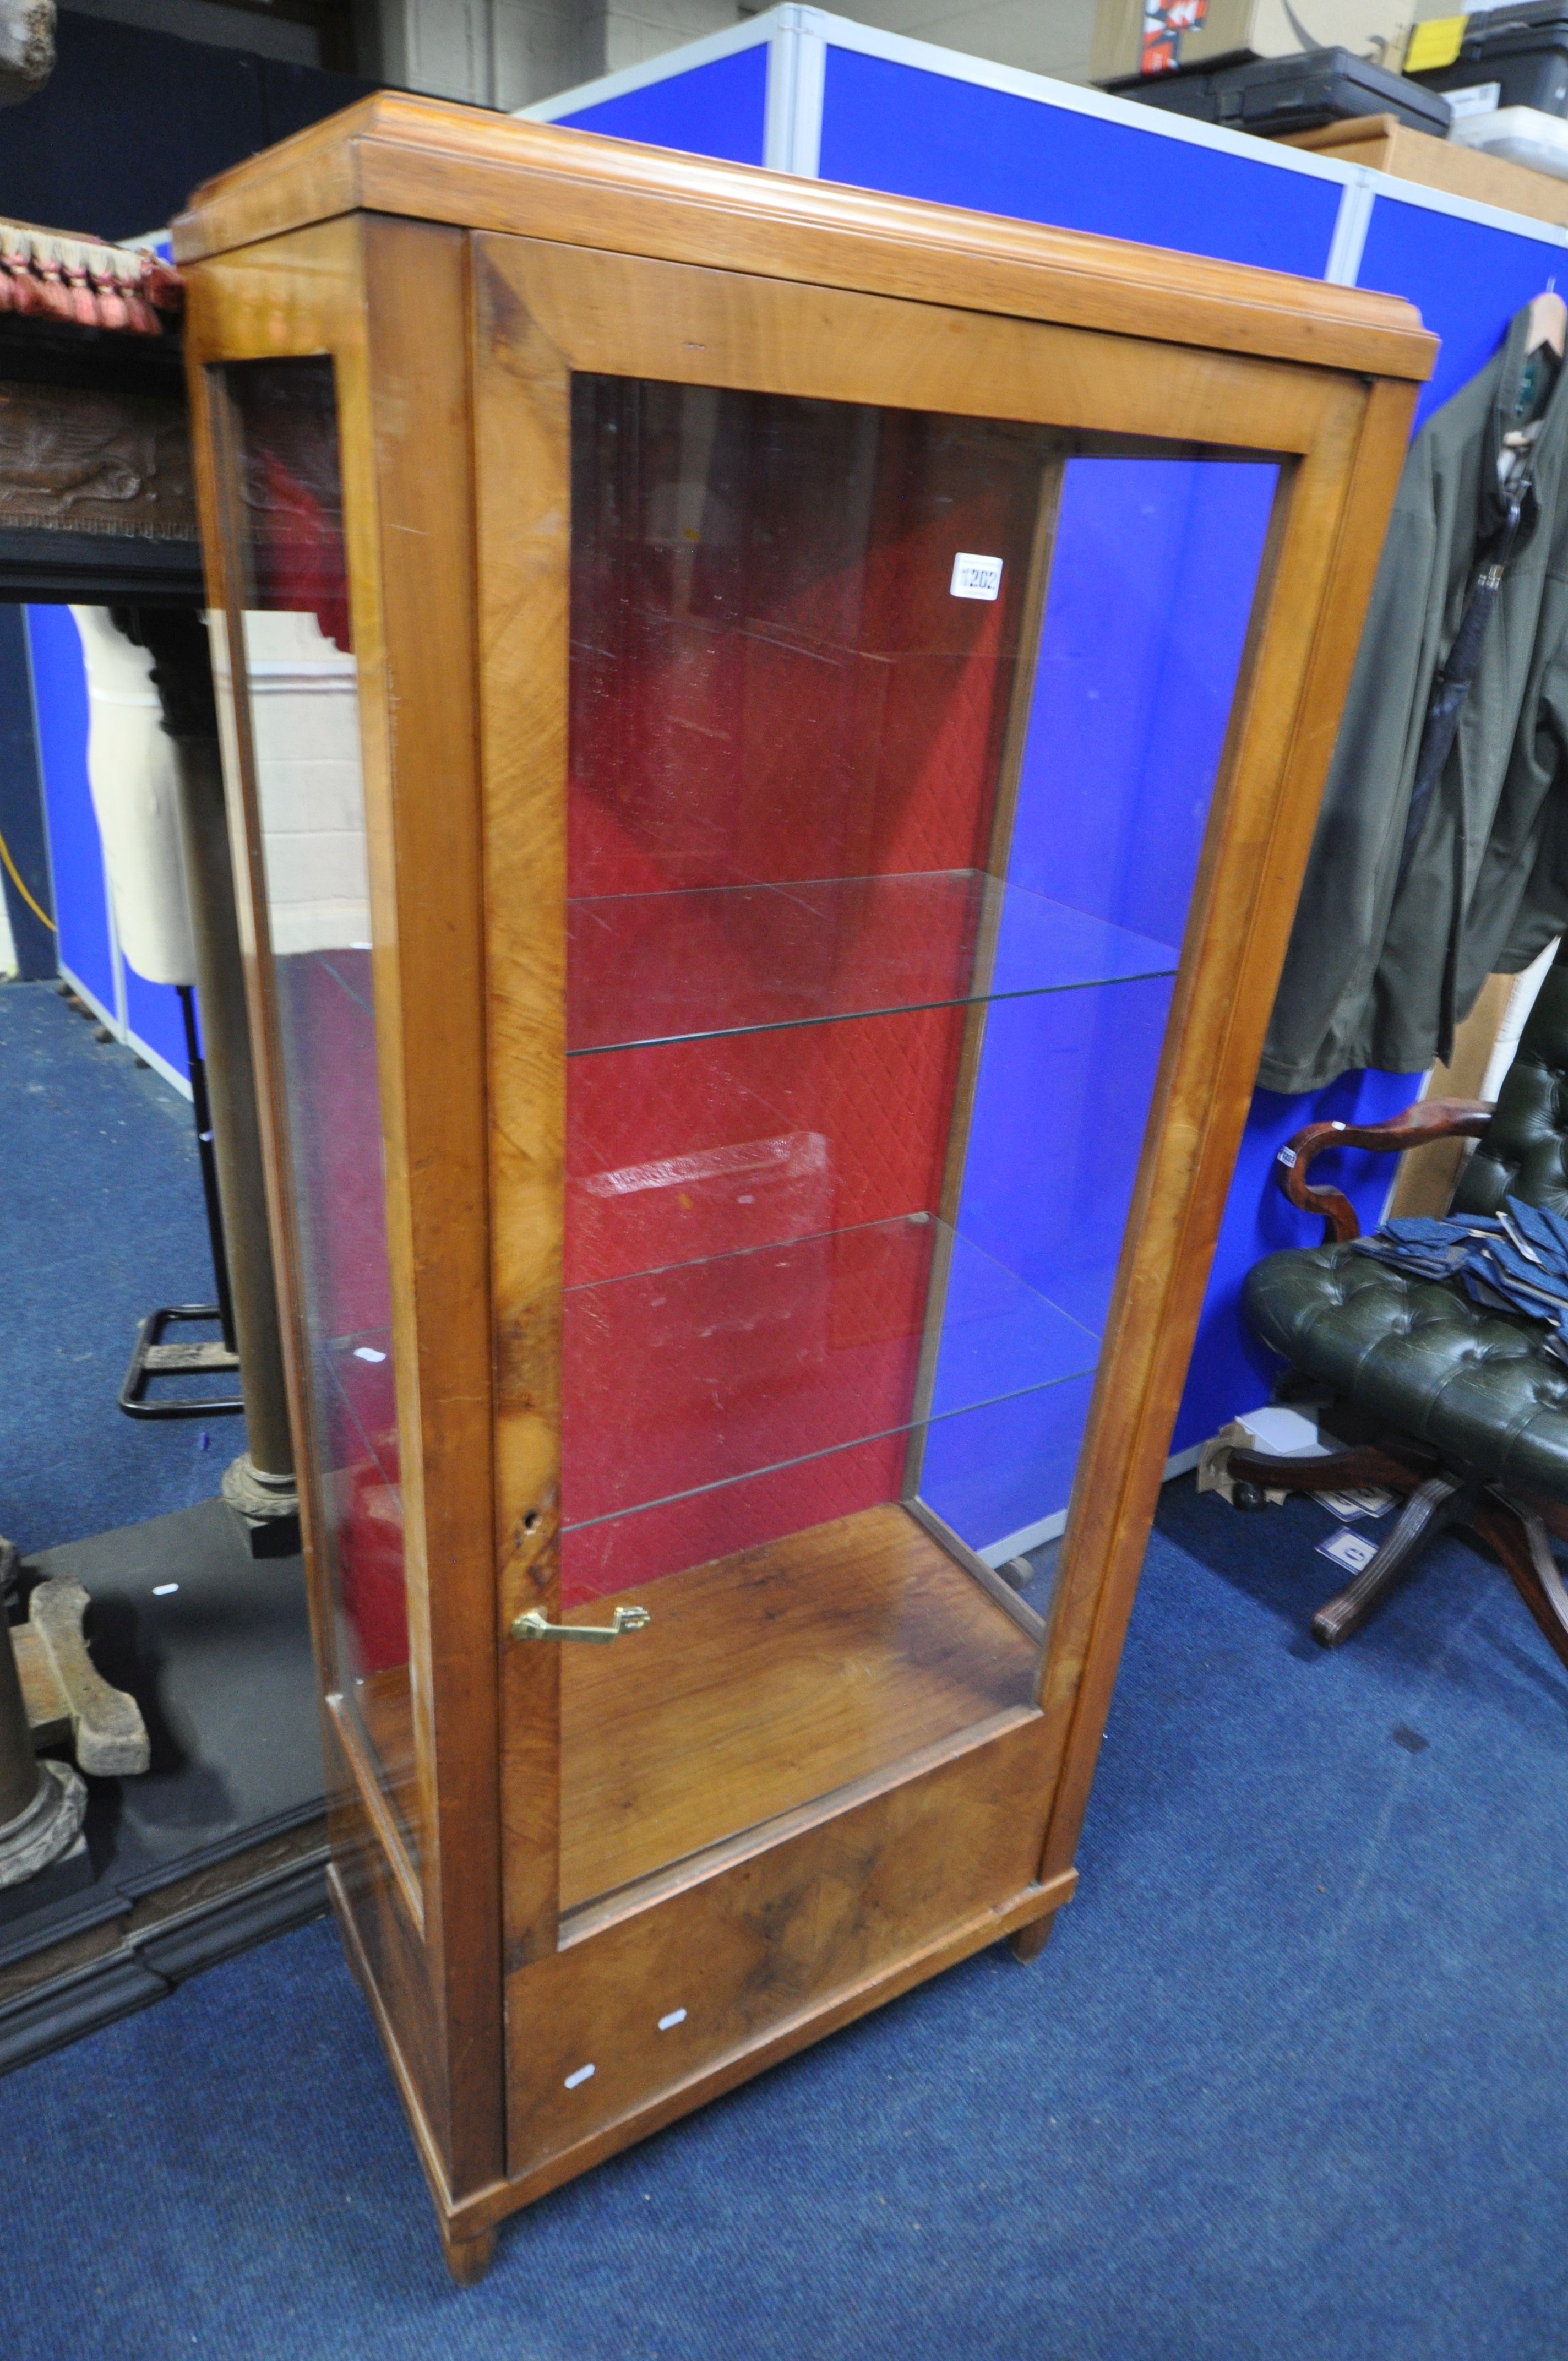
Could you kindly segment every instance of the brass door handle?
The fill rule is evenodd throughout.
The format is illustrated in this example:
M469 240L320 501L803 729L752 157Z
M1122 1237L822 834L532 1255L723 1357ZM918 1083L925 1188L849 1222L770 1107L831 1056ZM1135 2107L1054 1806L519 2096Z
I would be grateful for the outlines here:
M652 1621L650 1610L641 1605L618 1607L609 1626L572 1626L550 1623L540 1610L531 1610L518 1618L511 1626L511 1638L520 1641L546 1640L607 1645L624 1632L642 1629Z

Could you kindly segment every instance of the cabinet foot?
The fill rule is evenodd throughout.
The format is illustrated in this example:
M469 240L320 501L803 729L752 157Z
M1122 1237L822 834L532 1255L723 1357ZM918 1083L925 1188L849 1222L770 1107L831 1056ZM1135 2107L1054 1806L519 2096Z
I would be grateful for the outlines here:
M1027 1962L1037 1957L1047 1945L1055 1928L1058 1913L1052 1910L1017 1930L1007 1938L1014 1958L1021 1962Z
M497 2232L492 2228L461 2240L450 2237L444 2226L441 2233L444 2261L456 2286L466 2288L477 2284L488 2272L493 2258Z

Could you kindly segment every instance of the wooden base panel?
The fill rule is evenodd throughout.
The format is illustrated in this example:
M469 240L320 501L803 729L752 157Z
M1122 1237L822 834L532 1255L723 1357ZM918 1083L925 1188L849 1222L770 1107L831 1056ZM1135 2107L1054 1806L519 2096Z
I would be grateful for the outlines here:
M858 1787L757 1830L740 1846L713 1848L671 1887L603 1921L587 1937L521 1967L508 1979L508 2163L514 2174L530 2169L765 2037L773 2026L823 2005L942 1937L945 1930L1024 1891L1036 1879L1044 1838L1045 1720L1025 1708L915 1760L865 1792Z
M903 1506L887 1503L574 1609L568 1622L608 1623L620 1604L650 1606L652 1623L611 1648L562 1651L563 1776L560 1900L566 1914L738 1834L837 1793L1035 1698L1039 1645ZM407 1670L398 1666L364 1684L357 1696L378 1765L396 1795L411 1787L412 1744ZM350 1714L337 1706L334 1724L416 1926L423 1914L418 1885L406 1867L395 1817Z
M403 1838L414 1800L411 1779L393 1767L411 1758L411 1743L406 1754L398 1751L412 1730L406 1666L398 1666L366 1684L359 1695L375 1698L375 1723L362 1721L341 1695L329 1694L325 1701L326 1720L351 1776L360 1806L378 1840L380 1855L392 1872L411 1927L422 1937L424 1930L423 1891ZM375 1730L375 1741L367 1741L367 1728Z
M928 1979L1043 1917L1048 1919L1072 1897L1078 1872L1070 1869L997 1906L981 1912L858 1985L784 2023L729 2058L665 2092L551 2159L455 2206L451 2218L455 2228L492 2225L571 2180Z
M649 1586L655 1623L618 1647L565 1657L567 1810L562 1849L565 1892L591 1894L562 1921L562 1949L517 1971L510 1991L512 2091L507 2212L839 2022L866 2006L1057 1905L1068 1886L1036 1887L1042 1723L1034 1701L1038 1646L904 1509L889 1504ZM348 1757L360 1812L345 1796L331 1890L347 1951L393 2061L455 2277L483 2271L474 2193L454 2194L444 2134L426 2106L425 2006L402 1990L401 1883L380 1814L364 1813L368 1770ZM690 1982L691 2022L664 2042L647 2037L667 1984ZM378 1686L383 1723L407 1691L402 1680ZM716 1903L726 1935L706 1945L696 1931ZM598 2059L588 2092L574 2087L584 2045ZM606 1620L615 1603L597 1602L581 1620ZM378 1731L397 1761L399 1730Z
M619 1603L648 1605L652 1623L611 1648L563 1651L561 1906L566 1912L734 1835L836 1792L1035 1698L1039 1647L903 1507L887 1503L574 1609L568 1621L606 1623Z
M742 2048L598 2129L588 2137L519 2175L455 2198L447 2182L436 2141L390 2019L380 1998L334 1863L327 1872L327 1883L347 1961L367 2002L389 2061L435 2210L444 2256L458 2285L471 2285L489 2265L491 2235L501 2222L560 2186L929 1978L1008 1937L1026 1938L1037 1924L1052 1928L1057 1912L1071 1899L1078 1881L1075 1868L1028 1887L1000 1905L976 1912L916 1950L760 2035Z

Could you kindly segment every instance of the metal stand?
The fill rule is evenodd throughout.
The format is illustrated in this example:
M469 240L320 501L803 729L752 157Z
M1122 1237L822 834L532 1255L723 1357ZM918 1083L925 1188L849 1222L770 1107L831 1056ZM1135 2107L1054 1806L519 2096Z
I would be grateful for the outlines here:
M152 1379L240 1371L204 1062L200 1047L192 988L177 986L183 1019L200 1167L217 1300L214 1304L161 1306L142 1321L118 1400L120 1409L132 1418L156 1420L244 1413L243 1397L183 1395L149 1400L147 1389ZM222 1342L165 1343L166 1332L177 1323L219 1323Z
M25 1882L68 1853L80 1835L87 1800L85 1783L71 1766L37 1758L7 1621L0 1614L0 1891Z
M147 1772L151 1748L136 1700L104 1682L92 1664L83 1629L90 1602L86 1590L73 1579L44 1580L31 1593L28 1621L12 1630L3 1601L14 1587L19 1561L15 1545L0 1538L0 1917L11 1915L7 1894L74 1853L81 1884L92 1880L84 1848L78 1845L87 1804L87 1788L77 1768L36 1756L38 1745L71 1743L82 1770L101 1775L127 1776Z

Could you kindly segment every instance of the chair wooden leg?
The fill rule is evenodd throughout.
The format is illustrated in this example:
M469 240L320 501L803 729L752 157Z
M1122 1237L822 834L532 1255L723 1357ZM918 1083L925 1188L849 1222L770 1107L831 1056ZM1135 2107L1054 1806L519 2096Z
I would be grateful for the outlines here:
M1336 1647L1353 1636L1408 1575L1421 1545L1455 1519L1452 1505L1465 1488L1458 1478L1439 1475L1431 1477L1411 1494L1387 1538L1354 1581L1320 1609L1311 1620L1312 1636L1326 1648Z
M444 2224L441 2230L444 2257L452 2279L461 2288L472 2287L484 2278L493 2259L497 2231L493 2227L460 2240L450 2237Z
M1552 1551L1547 1529L1539 1514L1498 1488L1489 1488L1466 1522L1498 1557L1556 1655L1568 1667L1568 1590Z
M1408 1575L1420 1548L1451 1523L1465 1525L1497 1556L1555 1654L1568 1668L1568 1584L1552 1551L1548 1523L1539 1510L1496 1485L1459 1500L1465 1488L1461 1479L1443 1473L1436 1456L1412 1444L1409 1455L1366 1444L1320 1456L1287 1458L1234 1448L1226 1455L1226 1469L1234 1481L1266 1489L1311 1493L1374 1486L1406 1495L1406 1504L1388 1536L1362 1572L1312 1617L1312 1634L1325 1647L1336 1647L1354 1635ZM1568 1540L1568 1510L1552 1512L1551 1526Z

